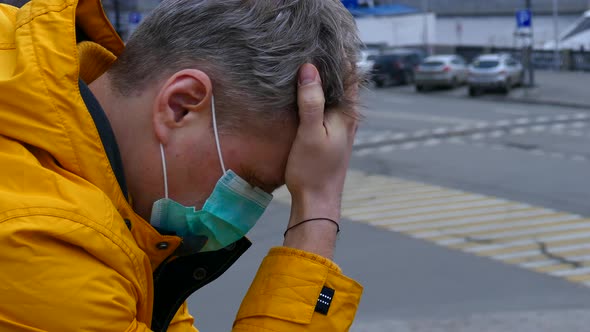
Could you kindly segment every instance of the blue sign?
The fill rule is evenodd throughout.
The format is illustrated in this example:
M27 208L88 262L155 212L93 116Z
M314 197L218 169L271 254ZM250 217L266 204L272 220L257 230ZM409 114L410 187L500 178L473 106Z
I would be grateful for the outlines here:
M131 24L139 24L142 18L141 13L137 12L130 12L128 16L128 22Z
M342 0L343 5L347 8L350 9L354 9L358 7L358 0Z
M532 12L529 10L518 10L516 14L517 27L520 28L530 28L532 25Z

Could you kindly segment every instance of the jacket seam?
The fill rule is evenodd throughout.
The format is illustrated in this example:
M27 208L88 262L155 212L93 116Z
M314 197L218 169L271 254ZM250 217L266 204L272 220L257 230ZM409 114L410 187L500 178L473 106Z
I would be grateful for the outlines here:
M244 319L260 315L271 317L282 320L286 320L292 323L305 324L309 324L312 320L315 309L315 303L307 303L304 301L297 301L307 306L304 310L305 316L310 318L306 319L288 318L283 315L260 312L260 310L256 310L244 313L238 312L237 317ZM318 286L317 280L310 280L313 284L312 286L318 289L318 296L322 286L325 286L330 275L329 270L322 274L321 285ZM257 292L256 296L264 296L272 298L285 299L293 299L287 296L276 295L271 292L268 293L264 292L264 287ZM267 279L275 275L286 275L302 281L311 282L309 280L283 273L269 273L264 278ZM316 301L315 298L309 301ZM288 288L290 287L286 286L284 287Z
M300 257L315 261L322 265L326 265L329 269L337 271L341 271L340 267L333 261L325 257L320 256L309 252L298 249L282 246L276 247L271 248L267 256L293 256Z
M280 298L292 299L292 297L274 294L273 292L277 290L286 288L289 289L304 287L310 287L319 288L325 285L327 278L327 274L323 279L322 277L323 282L321 286L318 286L315 280L304 279L287 273L280 272L278 273L272 273L266 276L265 281L269 279L277 276L281 276L293 278L303 282L313 283L310 285L294 286L294 285L278 287L272 288L272 290L268 290L264 289L261 290L260 295L270 296ZM315 298L309 301L312 303L305 303L305 301L299 301L306 304L311 305L315 305L316 300Z
M65 212L64 214L56 213L51 213L47 211L43 213L32 213L23 211L22 213L16 213L10 216L0 219L0 224L9 220L33 216L40 216L60 218L91 229L98 233L117 247L123 251L133 266L137 276L144 275L138 268L139 263L136 255L132 253L129 247L124 245L124 240L119 237L114 232L110 231L95 221L85 216L68 210L57 208L51 208L39 206L40 207L31 207L15 209L7 211L5 212L13 211L17 211L25 209L48 209ZM147 289L147 284L144 278L138 278L141 284L142 289ZM87 223L83 223L65 215L67 214L74 215L80 219L87 221ZM112 238L106 235L112 235ZM105 228L103 230L98 228Z
M328 270L328 271L339 272L339 271L332 268L332 267L325 264L316 259L315 259L301 255L289 253L271 253L267 255L267 257L280 256L294 257L298 259L302 259L319 266L324 268Z
M130 248L127 248L128 255L130 260L131 264L133 264L134 268L142 289L147 289L147 281L142 278L143 274L138 270L139 262L136 256L132 253ZM115 233L109 230L113 227L113 222L115 221L115 217L112 209L107 209L106 213L105 220L110 220L110 224L108 228L106 226L105 229L114 237L116 237L121 244L124 244L124 240L116 235ZM112 203L106 195L102 195L105 206L107 206ZM135 288L132 288L136 299L140 299ZM102 235L109 240L114 243L110 238L105 235ZM119 247L124 251L125 251L122 246L116 245Z
M29 23L40 16L44 15L51 12L59 12L72 5L71 3L63 2L62 4L56 5L47 5L44 7L35 11L33 11L30 7L28 17L21 22L17 22L15 29L15 30Z
M59 120L64 133L66 133L65 138L70 142L69 147L73 153L75 161L75 169L76 173L82 173L80 169L79 159L76 150L72 148L73 144L69 132L69 130L65 124L63 117L55 105L54 98L49 98L53 110L56 114L56 116ZM49 90L45 75L41 72L38 50L38 44L35 39L36 37L35 33L31 30L31 36L30 36L33 47L33 51L35 59L37 71L43 82L43 84L46 90L46 93L49 97ZM65 10L72 5L65 5L61 10L53 12L60 12ZM34 30L34 25L31 25L29 29ZM43 13L44 15L50 11L47 11ZM34 16L39 17L40 15Z
M326 282L328 282L330 278L334 278L348 283L348 282L352 282L354 286L354 288L360 289L362 292L362 286L355 281L355 280L348 277L341 273L337 273L330 271L328 274L328 276L325 281Z
M266 327L261 327L250 324L244 323L240 323L238 327L250 327L253 328L258 331L263 331L282 332L274 329L270 329ZM302 325L303 324L292 322L290 322L290 323ZM277 318L275 319L283 320L285 319L282 319ZM238 323L237 323L234 325L238 325ZM241 328L239 329L242 330ZM274 318L273 316L272 318ZM306 325L308 325L307 323ZM247 330L249 330L248 328Z

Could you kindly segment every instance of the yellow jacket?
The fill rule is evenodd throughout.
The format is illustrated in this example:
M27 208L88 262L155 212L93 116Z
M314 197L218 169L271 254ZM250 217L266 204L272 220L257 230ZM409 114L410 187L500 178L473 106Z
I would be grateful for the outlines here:
M86 85L102 74L123 50L124 46L105 16L98 0L33 0L20 9L6 5L0 6L0 331L148 331L194 331L192 317L187 313L185 301L190 294L222 274L251 244L245 237L232 246L216 252L177 257L177 249L182 246L180 238L161 234L133 211L129 201L119 153L108 119ZM233 331L346 331L350 327L363 289L354 281L342 275L340 269L331 261L309 253L283 247L272 248L262 263L236 317Z

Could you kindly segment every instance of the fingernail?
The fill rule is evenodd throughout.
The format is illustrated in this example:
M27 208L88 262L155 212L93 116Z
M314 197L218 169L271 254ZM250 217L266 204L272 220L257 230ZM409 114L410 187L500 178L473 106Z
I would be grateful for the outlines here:
M309 64L306 64L301 67L299 75L299 85L306 85L315 82L319 76L317 71L314 66Z

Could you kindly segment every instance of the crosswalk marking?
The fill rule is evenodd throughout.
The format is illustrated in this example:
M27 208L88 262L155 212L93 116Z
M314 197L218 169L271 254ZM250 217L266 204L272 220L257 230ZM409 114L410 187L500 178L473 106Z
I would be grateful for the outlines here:
M413 234L418 237L431 237L427 234L439 235L443 233L451 234L455 233L474 232L480 230L490 230L502 225L502 223L509 222L513 220L524 220L525 217L536 217L549 214L551 210L539 210L532 208L525 209L502 213L490 213L478 216L470 216L466 218L455 218L451 220L447 220L442 222L434 222L429 225L416 225L416 227L407 227L398 230L410 231L421 231ZM395 228L396 231L399 229Z
M556 276L574 276L585 275L589 273L590 273L590 267L586 267L586 268L575 269L563 270L553 272L549 272L549 274Z
M524 264L524 263L536 261L540 259L545 259L548 257L543 254L538 253L536 254L523 254L523 256L502 258L497 256L497 259L502 260L509 263L518 264ZM570 248L560 248L550 249L551 253L557 255L561 257L568 257L586 254L589 248L582 245L581 246Z
M590 232L577 232L575 233L567 233L558 235L536 238L538 239L530 240L531 239L520 240L485 246L474 246L470 244L461 244L454 247L458 249L461 248L466 251L471 252L489 252L494 251L496 252L504 250L511 251L515 250L514 247L522 248L524 246L536 244L540 242L544 242L546 243L556 241L569 240L583 238L590 238Z
M370 223L377 226L390 226L394 229L396 228L391 225L412 225L421 223L424 224L431 222L442 221L457 223L463 222L468 223L473 220L479 221L492 220L499 218L496 212L503 212L510 208L513 204L501 204L494 206L490 206L482 208L480 207L427 215L421 215L404 218L397 218L393 220L388 219L384 220L367 221Z
M568 280L574 282L580 282L584 284L585 285L590 287L590 274L586 275L570 276L568 276L565 278Z
M377 197L381 197L381 195L394 194L402 194L410 190L416 190L419 192L424 189L433 189L423 186L425 185L409 184L400 184L395 185L395 191L392 191L391 185L383 184L377 185L370 191L365 190L361 189L355 190L351 193L343 195L343 203L350 201L355 201L361 199L374 199Z
M526 251L522 251L514 253L510 253L496 256L494 257L501 260L507 260L517 258L521 258L535 256L539 254L539 250L528 250ZM580 249L590 249L590 242L585 242L587 243L579 244L562 246L558 246L552 247L551 252L556 253L567 252Z
M415 238L432 242L443 246L514 265L533 271L558 277L590 287L590 219L577 215L499 198L436 186L380 175L370 175L357 171L352 171L348 174L342 199L342 217L391 231L403 233ZM289 192L284 188L274 195L279 200L290 204Z
M524 263L520 264L524 267L529 268L534 268L538 270L543 268L548 267L556 266L554 260L539 260L541 261L536 261ZM577 256L570 256L565 258L567 259L574 262L586 261L590 261L590 255L581 255ZM587 240L590 241L590 239Z
M461 193L454 193L450 194L444 191L440 191L436 192L427 192L426 194L418 195L405 195L401 194L396 197L386 196L382 198L370 200L370 204L350 205L343 209L343 213L350 215L357 213L376 211L380 209L391 207L392 203L402 203L405 208L413 207L426 206L430 204L436 204L474 200L479 198L472 195L468 195Z
M538 249L540 244L555 246L563 244L583 242L587 242L590 243L590 236L586 233L587 234L577 237L568 237L564 239L556 240L529 240L527 244L502 248L498 249L486 250L478 250L480 251L468 250L472 248L465 249L465 251L474 253L482 255L499 255L512 252L519 250L525 250Z
M520 241L533 241L537 239L542 239L551 238L559 236L567 236L577 234L590 232L590 226L585 227L577 227L572 229L558 230L554 230L546 234L541 234L534 236L526 235L528 234L508 237L503 239L498 239L492 243L504 244L502 243L516 243ZM475 248L479 245L468 242L460 241L455 243L450 244L442 243L438 243L441 245L446 245L452 248L463 250L467 250L463 248ZM588 228L585 230L582 228Z
M425 214L435 212L437 213L441 211L462 209L469 207L477 207L495 205L503 203L505 202L501 200L488 200L479 198L475 198L472 202L465 202L443 205L432 205L424 207L403 207L403 203L401 204L395 205L388 209L372 211L368 213L351 213L350 218L367 219L373 219L398 217L402 217Z
M448 197L441 199L433 199L406 201L387 205L382 204L372 209L347 209L347 214L350 218L369 219L377 218L387 216L395 216L399 214L418 214L433 211L440 211L443 209L450 209L471 206L467 204L481 204L475 202L482 201L482 197L467 195L459 195L461 196Z
M555 231L568 230L590 230L590 224L587 222L584 223L579 221L579 220L571 223L566 222L564 223L557 223L553 225L522 230L488 234L485 233L481 234L470 234L476 236L485 236L485 238L491 241L509 238L515 238L532 237L543 234L550 234ZM468 242L460 238L449 239L440 237L442 239L433 238L438 244L447 245Z
M423 232L412 234L416 237L421 238L434 238L443 235L461 235L465 234L474 235L479 235L496 234L499 232L506 233L506 231L515 229L522 230L539 229L535 226L546 225L546 224L555 225L564 222L577 219L578 217L564 214L544 214L533 219L523 219L515 218L507 220L501 220L483 225L473 226L467 226L463 225L463 228L452 228L449 230L439 230Z

